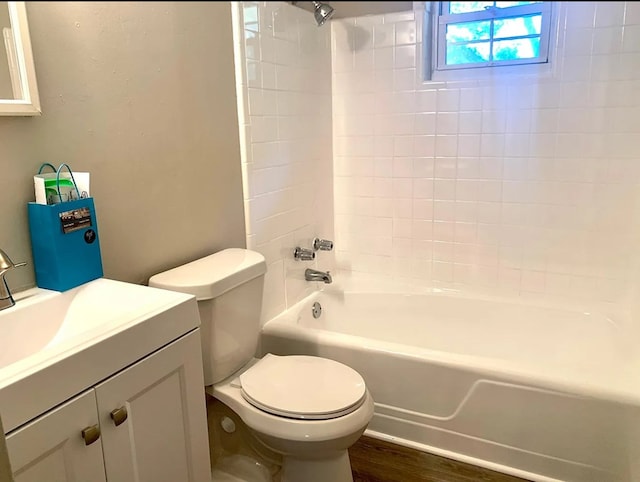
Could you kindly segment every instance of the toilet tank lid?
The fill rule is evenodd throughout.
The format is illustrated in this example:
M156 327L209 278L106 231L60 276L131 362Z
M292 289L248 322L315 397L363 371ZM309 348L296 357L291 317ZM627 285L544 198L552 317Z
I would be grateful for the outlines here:
M205 257L152 276L149 281L149 286L196 295L197 300L205 300L217 297L229 290L266 273L266 262L263 255L254 251L238 248L228 248Z

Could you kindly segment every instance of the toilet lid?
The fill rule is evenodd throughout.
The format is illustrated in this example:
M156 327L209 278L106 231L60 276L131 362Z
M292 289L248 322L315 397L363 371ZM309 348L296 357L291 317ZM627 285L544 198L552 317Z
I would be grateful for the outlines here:
M360 374L351 368L336 361L319 357L299 355L283 356L267 354L263 359L239 376L243 397L255 407L272 414L291 418L319 420L340 417L357 409L364 401L366 393L365 383Z

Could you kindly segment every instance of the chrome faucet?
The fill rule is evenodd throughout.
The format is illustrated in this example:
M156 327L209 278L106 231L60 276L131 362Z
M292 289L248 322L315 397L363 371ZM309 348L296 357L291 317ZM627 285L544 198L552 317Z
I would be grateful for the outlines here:
M13 263L6 253L0 249L0 310L14 306L15 302L12 296L5 278L5 274L10 270L14 268L25 266L27 262L17 263Z
M310 261L315 259L315 253L309 249L298 247L296 247L294 251L294 259L299 260L306 261Z
M333 241L324 239L316 238L315 238L312 243L314 251L320 250L331 251L333 248Z
M332 283L332 278L329 272L318 271L313 269L305 269L305 280L310 281L321 281L327 284Z

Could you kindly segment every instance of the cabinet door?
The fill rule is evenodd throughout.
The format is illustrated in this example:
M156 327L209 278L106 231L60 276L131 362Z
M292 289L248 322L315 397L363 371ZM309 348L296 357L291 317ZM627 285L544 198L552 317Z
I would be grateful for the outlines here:
M210 482L211 478L201 349L199 328L107 380L95 387L101 426L106 473L108 482Z
M7 446L15 482L105 482L105 477L101 440L96 430L98 423L98 415L96 411L96 400L94 390L89 390L35 419L24 426L13 431L7 437ZM95 428L86 432L83 439L83 429Z

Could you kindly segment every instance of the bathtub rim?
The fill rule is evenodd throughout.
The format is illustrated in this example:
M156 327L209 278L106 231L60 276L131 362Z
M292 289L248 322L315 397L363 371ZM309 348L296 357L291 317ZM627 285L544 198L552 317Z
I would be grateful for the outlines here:
M640 379L640 356L636 353L630 365L624 366L625 370L615 371L609 366L604 367L595 362L593 367L580 367L581 369L592 368L600 370L598 380L578 379L572 378L570 373L562 370L538 372L524 364L512 363L492 358L448 352L392 342L386 342L357 335L348 334L310 327L301 327L297 324L298 314L301 308L313 302L321 295L350 294L390 294L386 292L378 292L359 290L344 291L340 289L331 288L314 291L288 309L264 323L261 329L261 336L273 335L323 345L336 345L343 348L354 347L359 350L383 352L404 359L431 363L439 366L450 367L468 372L505 379L535 387L571 395L609 401L625 405L640 406L640 386L634 390L634 380ZM561 309L576 309L575 305L560 306L554 303L543 304L533 303L522 303L528 306ZM519 305L520 303L493 297L476 296L463 294L464 297L478 300L503 302ZM424 294L456 298L462 294L457 293L441 293L430 291L420 291L405 294L414 295ZM620 329L619 324L608 315L603 314L605 319ZM404 294L399 291L393 294Z

